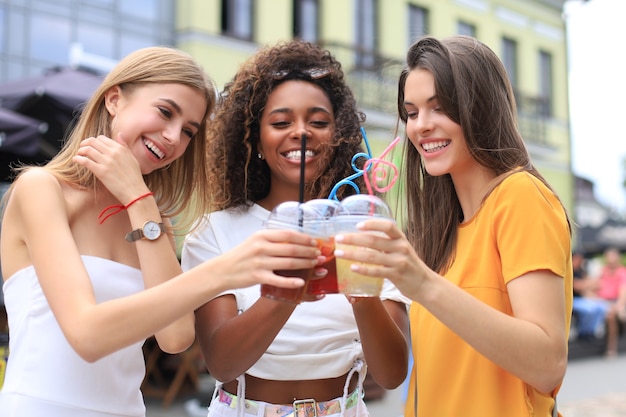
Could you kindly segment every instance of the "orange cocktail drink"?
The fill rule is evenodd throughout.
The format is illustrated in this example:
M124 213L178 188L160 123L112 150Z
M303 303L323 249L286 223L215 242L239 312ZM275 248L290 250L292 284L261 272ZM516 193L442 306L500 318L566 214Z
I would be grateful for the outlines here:
M336 266L336 261L334 255L335 244L334 241L334 237L330 237L326 238L315 238L322 255L326 257L326 261L319 266L327 270L327 274L322 278L309 280L308 283L306 293L309 294L329 294L338 293Z

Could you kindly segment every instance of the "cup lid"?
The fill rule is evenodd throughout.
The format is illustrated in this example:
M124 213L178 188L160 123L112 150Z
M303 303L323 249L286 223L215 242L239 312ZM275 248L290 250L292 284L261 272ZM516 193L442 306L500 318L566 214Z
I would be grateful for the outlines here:
M307 207L309 207L318 212L319 216L322 220L331 218L336 214L338 210L340 205L339 201L331 199L314 199L306 202L303 204Z
M379 197L367 194L357 194L345 198L341 202L337 214L339 216L347 215L352 216L356 215L363 216L367 216L392 218L391 211L387 203L380 198Z
M320 216L318 212L311 207L306 206L296 201L288 201L280 204L273 209L266 221L266 226L280 226L298 229L302 229L305 223L318 219Z

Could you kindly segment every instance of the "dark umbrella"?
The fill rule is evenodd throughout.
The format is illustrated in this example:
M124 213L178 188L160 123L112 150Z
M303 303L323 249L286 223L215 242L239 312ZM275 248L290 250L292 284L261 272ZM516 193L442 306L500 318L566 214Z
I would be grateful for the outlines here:
M579 249L586 254L597 254L601 253L609 247L614 247L621 251L626 251L626 223L619 219L608 218L601 224L597 226L581 226L578 231L580 244Z
M43 154L54 152L53 148L43 137L48 128L47 124L43 122L0 107L0 181L11 181L13 173L10 166L25 163L30 164L44 162Z
M69 68L62 68L48 71L41 76L11 81L0 85L0 106L11 109L26 116L43 121L48 124L48 130L44 137L52 146L48 151L44 151L43 157L51 158L60 149L65 135L84 104L102 82L103 77L90 72Z
M47 132L48 128L47 123L22 115L11 110L0 107L0 152L5 153L10 153L22 156L33 157L39 152L43 141L43 135Z

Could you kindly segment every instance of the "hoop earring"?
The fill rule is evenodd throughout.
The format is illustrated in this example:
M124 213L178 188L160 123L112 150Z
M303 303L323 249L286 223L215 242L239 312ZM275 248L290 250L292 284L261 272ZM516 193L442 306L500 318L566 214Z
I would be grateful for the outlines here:
M171 164L171 163L167 165L161 168L160 167L160 171L166 171L170 168Z

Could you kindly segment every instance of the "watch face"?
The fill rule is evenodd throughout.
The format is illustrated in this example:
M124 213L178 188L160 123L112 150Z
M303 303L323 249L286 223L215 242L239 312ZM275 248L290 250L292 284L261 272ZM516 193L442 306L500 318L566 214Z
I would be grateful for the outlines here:
M144 224L143 229L143 233L146 239L153 240L157 239L161 234L161 228L159 224L153 221L149 221Z

